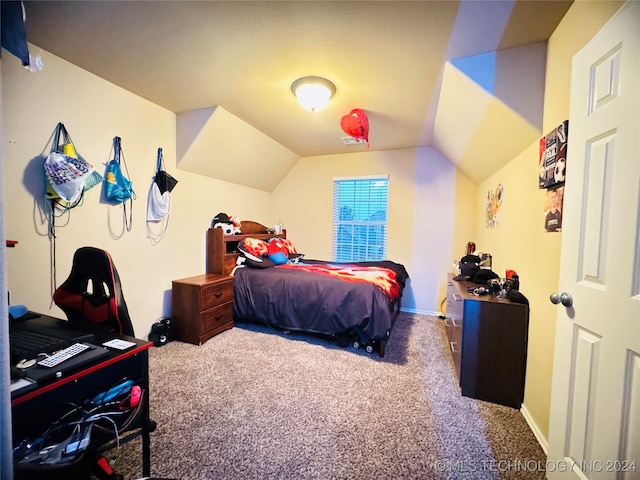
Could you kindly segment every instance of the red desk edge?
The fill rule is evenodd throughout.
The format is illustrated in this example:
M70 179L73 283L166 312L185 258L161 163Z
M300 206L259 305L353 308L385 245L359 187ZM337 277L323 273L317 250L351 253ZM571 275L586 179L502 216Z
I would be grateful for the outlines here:
M11 404L12 407L22 403L77 379L115 363L125 358L136 355L149 349L154 343L148 342L142 345L138 345L128 350L124 351L113 357L108 358L93 365L87 367L60 379L47 384L43 386L12 399Z

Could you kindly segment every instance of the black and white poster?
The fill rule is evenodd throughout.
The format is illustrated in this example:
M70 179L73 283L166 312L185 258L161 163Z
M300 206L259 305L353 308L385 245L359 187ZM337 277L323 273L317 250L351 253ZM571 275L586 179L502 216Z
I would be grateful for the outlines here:
M541 189L554 187L564 183L566 174L567 143L568 137L568 120L566 120L539 140L539 188Z

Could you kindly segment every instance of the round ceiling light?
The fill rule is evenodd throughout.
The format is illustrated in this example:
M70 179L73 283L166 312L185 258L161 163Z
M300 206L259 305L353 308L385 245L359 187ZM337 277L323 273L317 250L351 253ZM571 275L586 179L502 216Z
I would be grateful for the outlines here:
M309 76L296 79L291 86L292 91L296 97L300 105L307 110L312 111L320 110L327 106L329 101L336 91L335 85L330 81L324 78L315 76Z

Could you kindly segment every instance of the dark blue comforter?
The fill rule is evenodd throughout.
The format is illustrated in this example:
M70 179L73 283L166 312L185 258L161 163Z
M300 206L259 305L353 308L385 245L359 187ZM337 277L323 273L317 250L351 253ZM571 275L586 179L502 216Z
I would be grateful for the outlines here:
M281 329L330 335L356 330L360 335L373 340L383 340L387 338L397 315L400 299L394 302L377 286L371 283L347 281L336 277L298 270L294 268L271 268L259 269L246 267L237 269L234 275L234 320L244 319L257 321ZM375 262L355 262L350 265L383 267L395 271L399 285L404 288L408 275L403 265L390 261ZM304 259L305 264L337 264L332 262Z

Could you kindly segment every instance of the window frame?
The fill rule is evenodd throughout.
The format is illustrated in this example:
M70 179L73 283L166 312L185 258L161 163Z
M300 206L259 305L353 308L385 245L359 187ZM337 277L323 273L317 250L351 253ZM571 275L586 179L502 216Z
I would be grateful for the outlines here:
M386 259L388 244L389 183L389 175L372 175L366 176L333 177L333 201L332 258L334 262L344 263L364 261L380 261ZM343 191L342 195L354 195L351 199L341 198L340 187L348 188L348 182L353 183L348 191ZM384 182L384 191L378 192L374 190L376 182ZM342 218L345 214L345 208L350 209L348 213L354 217L350 219ZM383 219L371 219L375 214L379 216L382 211ZM341 235L350 236L350 240L339 239ZM365 219L357 218L366 215Z

